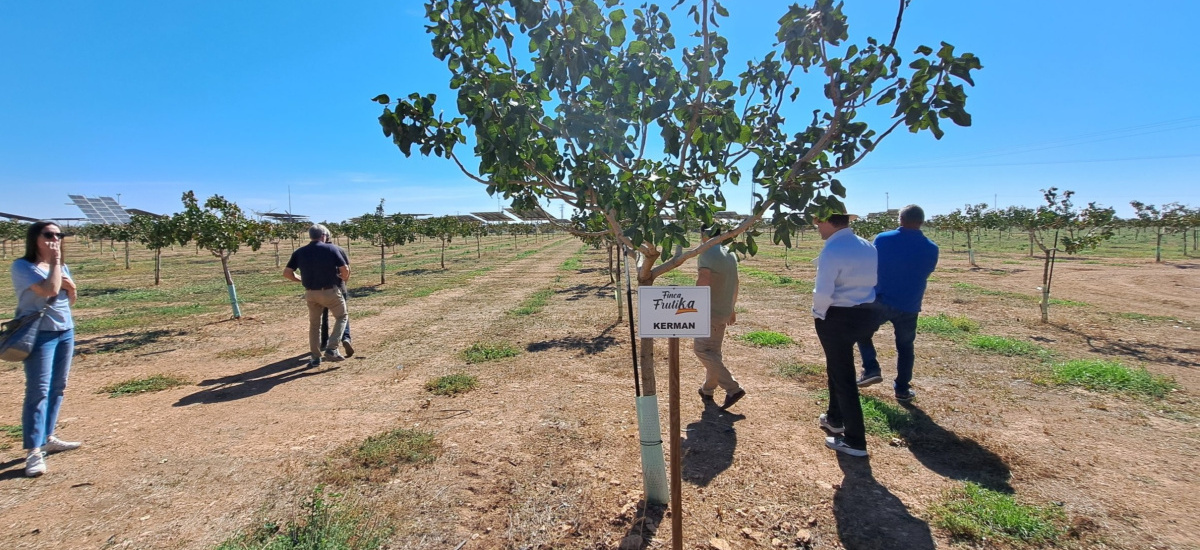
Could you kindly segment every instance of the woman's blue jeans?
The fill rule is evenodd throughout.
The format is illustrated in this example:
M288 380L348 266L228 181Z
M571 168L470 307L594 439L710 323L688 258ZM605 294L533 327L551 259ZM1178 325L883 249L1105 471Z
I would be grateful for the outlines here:
M22 417L23 443L25 449L41 448L54 432L62 402L73 355L74 341L74 330L50 331L41 330L38 335L33 350L24 361L26 388Z

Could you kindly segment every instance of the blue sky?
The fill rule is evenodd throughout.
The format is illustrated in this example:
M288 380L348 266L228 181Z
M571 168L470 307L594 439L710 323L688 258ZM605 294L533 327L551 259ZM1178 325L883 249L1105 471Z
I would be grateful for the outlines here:
M497 210L498 202L443 159L405 158L379 131L375 94L436 93L453 106L446 69L430 54L423 7L417 0L356 2L187 0L157 1L0 2L0 211L39 217L80 217L67 194L119 196L123 206L165 213L179 211L181 193L222 194L249 210L283 212L290 211L333 222L372 211L383 197L387 212L447 214ZM1076 190L1076 202L1098 201L1130 216L1129 200L1160 204L1175 201L1200 207L1200 106L1194 98L1200 79L1193 67L1195 23L1200 20L1200 1L1152 0L1135 4L1105 0L1025 3L954 0L914 0L901 35L902 51L944 40L980 57L985 67L968 93L973 127L950 127L941 142L928 135L896 134L868 159L844 174L850 211L864 213L916 202L935 215L972 203L1037 205L1044 187ZM721 26L730 43L733 68L770 45L776 21L787 1L725 2L732 15ZM853 37L887 36L896 6L885 0L846 0ZM746 212L750 189L727 187L730 209ZM800 111L820 107L819 96L803 100Z

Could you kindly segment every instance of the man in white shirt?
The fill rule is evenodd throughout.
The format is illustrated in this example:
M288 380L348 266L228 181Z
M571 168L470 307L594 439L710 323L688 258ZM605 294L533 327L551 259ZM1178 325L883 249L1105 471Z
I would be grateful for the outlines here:
M817 222L817 228L825 244L820 254L814 261L817 267L812 310L817 334L826 356L829 397L829 408L819 418L819 426L834 435L826 438L826 447L853 456L867 456L863 415L859 399L853 351L855 342L870 335L874 328L872 310L865 305L874 302L877 277L877 253L872 244L854 234L849 227L851 216L846 214L833 214Z

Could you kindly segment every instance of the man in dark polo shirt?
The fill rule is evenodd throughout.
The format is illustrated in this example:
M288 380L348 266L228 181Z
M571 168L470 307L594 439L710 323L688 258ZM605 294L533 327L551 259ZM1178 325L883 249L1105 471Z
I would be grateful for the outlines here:
M324 236L330 231L320 224L315 224L308 229L311 242L293 252L283 273L285 278L301 283L304 287L309 316L310 367L318 366L321 362L320 329L322 311L327 307L336 320L331 334L343 334L347 320L347 312L345 300L339 289L339 284L349 279L349 267L336 247L324 241ZM323 358L335 362L345 360L337 350L339 339L333 338L323 353ZM301 275L297 276L297 268Z

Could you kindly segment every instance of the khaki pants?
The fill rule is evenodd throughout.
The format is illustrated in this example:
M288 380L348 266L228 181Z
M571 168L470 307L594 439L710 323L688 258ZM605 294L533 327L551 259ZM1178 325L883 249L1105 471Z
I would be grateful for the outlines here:
M322 311L327 308L336 321L331 334L343 334L348 317L345 299L336 287L322 290L306 290L305 294L309 315L309 340L311 357L315 360L320 360L322 351L320 347L320 330ZM341 338L330 338L330 349L336 350Z
M694 338L694 353L706 370L706 376L705 381L701 389L705 393L711 395L718 385L728 393L733 393L741 389L740 385L734 378L723 362L722 355L722 345L727 323L713 321L711 323L711 335L707 338Z

